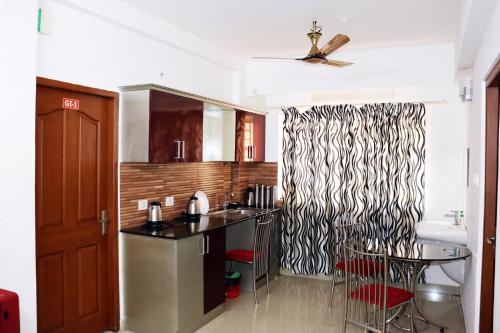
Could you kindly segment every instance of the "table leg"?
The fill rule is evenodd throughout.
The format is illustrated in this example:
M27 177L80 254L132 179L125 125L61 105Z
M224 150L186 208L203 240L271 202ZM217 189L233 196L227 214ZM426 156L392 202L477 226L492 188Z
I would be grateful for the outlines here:
M418 282L422 274L430 265L429 263L417 263L414 268L412 272L412 281L411 292L416 295L416 290ZM423 311L419 307L415 296L412 301L414 308L418 314L420 316L429 324L438 328L439 328L442 333L447 328L443 326L434 322L425 315Z
M428 263L402 263L394 261L394 264L401 273L403 288L411 292L415 295L418 282L422 274L429 265ZM419 307L415 297L409 304L415 311L413 317L425 323L426 327L420 331L426 330L431 325L439 328L442 333L446 328L434 322L427 317ZM388 321L389 322L398 317L403 316L409 316L405 314L401 314L408 306L401 306L396 312ZM404 327L400 326L393 322L391 324L397 328L407 331L411 331L411 328Z

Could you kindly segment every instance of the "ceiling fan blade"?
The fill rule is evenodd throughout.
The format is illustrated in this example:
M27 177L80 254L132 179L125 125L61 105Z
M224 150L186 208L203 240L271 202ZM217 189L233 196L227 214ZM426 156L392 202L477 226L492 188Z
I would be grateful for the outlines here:
M341 61L337 60L327 60L321 63L324 64L339 67L343 67L348 66L354 64L350 62Z
M350 38L347 36L342 34L338 34L335 36L326 44L320 49L320 54L326 57L327 56L336 50L350 41Z
M252 59L270 59L287 60L299 60L301 59L294 58L278 57L252 57Z

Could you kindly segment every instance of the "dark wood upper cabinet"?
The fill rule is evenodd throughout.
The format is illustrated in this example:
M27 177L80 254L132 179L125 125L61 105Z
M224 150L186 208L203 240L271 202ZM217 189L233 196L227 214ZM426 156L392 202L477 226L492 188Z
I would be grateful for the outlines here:
M244 107L152 84L120 87L120 121L121 141L120 158L121 162L158 163L196 162L211 161L265 161L265 115L252 112Z
M236 161L241 162L261 162L265 161L265 115L238 110L236 116Z
M156 163L187 162L201 162L203 150L203 102L196 100L155 90L150 90L149 144L149 163Z
M209 312L225 302L225 288L224 284L225 262L226 228L218 228L204 233L205 241L204 270L204 312L205 314Z

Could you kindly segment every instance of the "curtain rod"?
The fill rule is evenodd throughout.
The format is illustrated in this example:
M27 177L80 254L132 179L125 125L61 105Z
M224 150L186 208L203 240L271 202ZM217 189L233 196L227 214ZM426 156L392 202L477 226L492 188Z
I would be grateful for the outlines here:
M327 105L347 105L345 104L356 106L364 105L369 104L375 104L402 103L422 103L427 105L428 104L445 104L449 103L445 100L430 100L426 101L397 101L375 102L363 102L351 103L347 102L343 103L333 103L331 104L319 103L304 105L279 106L271 107L272 108L281 108L279 109L293 107L299 108L308 107Z

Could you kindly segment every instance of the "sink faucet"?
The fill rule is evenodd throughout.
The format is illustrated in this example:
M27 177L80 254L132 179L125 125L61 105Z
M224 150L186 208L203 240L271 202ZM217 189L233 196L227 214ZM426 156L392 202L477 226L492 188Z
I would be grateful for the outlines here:
M459 211L455 210L451 210L449 214L445 214L445 217L450 217L454 218L454 225L460 225Z
M234 197L234 193L230 192L225 192L224 195L223 209L226 210L227 210L228 206L227 196L228 194L232 197Z

